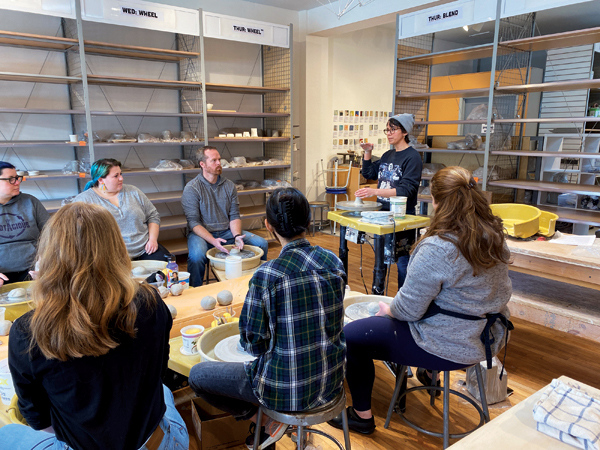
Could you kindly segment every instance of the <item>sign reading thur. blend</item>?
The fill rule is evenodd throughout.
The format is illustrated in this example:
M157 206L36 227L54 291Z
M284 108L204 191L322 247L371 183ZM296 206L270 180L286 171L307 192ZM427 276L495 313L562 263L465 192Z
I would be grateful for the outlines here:
M264 34L265 30L263 28L251 27L236 25L232 25L233 29L234 32L245 33L254 35L259 36L264 36Z
M458 19L462 18L463 13L462 6L458 6L460 7L456 7L438 12L433 13L427 16L427 25L437 25L443 22L451 20Z

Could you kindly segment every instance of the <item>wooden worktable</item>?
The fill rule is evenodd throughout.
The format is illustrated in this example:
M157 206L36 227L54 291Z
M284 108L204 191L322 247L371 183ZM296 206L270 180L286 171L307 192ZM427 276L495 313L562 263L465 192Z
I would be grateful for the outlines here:
M550 241L520 241L508 238L507 242L510 250L513 263L509 268L512 270L540 277L600 290L600 257L596 257L590 252L589 256L580 256L571 254L577 246L554 244ZM600 256L600 246L593 246L597 251Z

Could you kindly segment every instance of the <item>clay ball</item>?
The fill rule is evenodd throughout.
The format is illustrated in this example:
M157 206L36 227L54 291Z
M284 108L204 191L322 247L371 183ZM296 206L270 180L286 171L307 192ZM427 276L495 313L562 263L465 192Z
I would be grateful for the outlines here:
M141 266L139 266L132 269L132 272L134 276L144 276L148 275L149 272L148 271L145 267Z
M211 296L205 296L201 301L201 307L206 310L211 310L215 308L217 302L215 298Z
M357 205L362 205L363 203L363 202L362 198L358 197L356 197L354 202L356 206Z
M163 299L167 298L170 292L169 289L163 286L158 287L158 291L160 295Z
M220 292L219 292L217 296L217 302L222 306L226 306L231 304L233 300L233 298L232 293L228 290L224 290Z
M12 325L12 322L8 320L3 320L1 321L0 322L0 336L8 336L9 334L10 329Z
M167 308L168 307L173 319L175 319L177 315L177 311L175 307L176 306L170 305L172 304L167 304Z
M230 251L230 255L235 255L240 253L240 250L237 248L232 248Z
M182 285L180 284L175 284L171 286L170 291L172 295L177 296L181 295L184 289Z
M8 295L8 298L13 299L25 297L27 292L25 289L21 288L17 288L10 291Z
M370 302L367 307L368 312L370 316L374 316L378 313L380 308L378 302Z

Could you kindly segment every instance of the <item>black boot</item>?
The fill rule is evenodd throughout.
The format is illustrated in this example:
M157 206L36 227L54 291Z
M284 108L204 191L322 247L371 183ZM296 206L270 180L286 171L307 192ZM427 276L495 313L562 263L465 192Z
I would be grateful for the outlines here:
M363 434L370 434L374 432L376 428L373 415L370 419L363 419L358 416L354 410L350 405L346 410L348 419L348 426L350 430ZM338 429L343 429L342 412L338 416L328 422L328 424Z
M432 386L433 384L431 377L424 368L418 368L417 371L417 379L425 386ZM442 394L440 390L436 390L435 392L435 396L438 397ZM437 379L436 386L441 386L441 382L440 379ZM432 391L428 391L428 392L431 396Z

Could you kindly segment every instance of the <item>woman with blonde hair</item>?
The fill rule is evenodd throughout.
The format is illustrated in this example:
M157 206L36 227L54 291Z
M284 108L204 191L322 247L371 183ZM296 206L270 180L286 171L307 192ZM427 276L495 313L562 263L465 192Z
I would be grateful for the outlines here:
M352 396L353 406L348 407L349 426L352 430L368 435L376 429L371 410L371 394L375 376L373 360L391 361L401 365L416 366L429 370L448 371L459 369L491 358L499 352L508 340L508 329L512 329L507 306L512 290L508 269L510 253L506 244L501 219L494 216L485 197L468 170L460 167L448 167L437 172L431 180L431 189L435 213L428 231L413 248L405 282L390 305L380 302L380 310L377 316L352 322L344 328L347 344L347 380ZM329 422L336 427L341 427L341 416Z
M188 448L188 437L185 425L175 408L172 393L160 382L169 358L169 334L173 321L167 307L153 288L135 283L130 277L131 265L117 223L109 212L98 206L81 203L73 203L62 208L52 217L43 231L38 248L39 278L32 289L36 308L15 321L10 333L9 348L9 365L19 402L19 408L30 427L11 425L0 428L1 447L13 450L38 448L53 449L163 449Z

